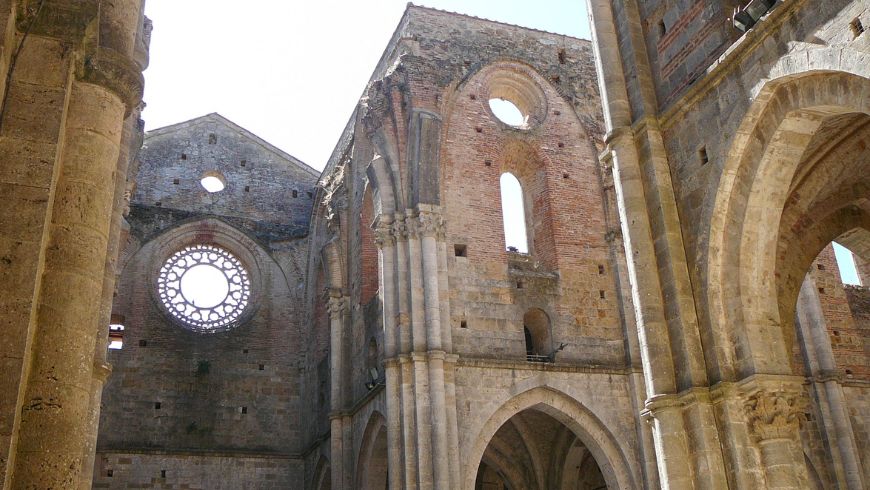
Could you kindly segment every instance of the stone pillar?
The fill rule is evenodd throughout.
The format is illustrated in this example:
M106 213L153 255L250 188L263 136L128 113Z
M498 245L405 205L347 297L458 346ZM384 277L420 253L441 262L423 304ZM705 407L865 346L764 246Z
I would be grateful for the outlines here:
M405 461L402 446L401 371L397 358L399 343L399 333L397 329L397 313L396 268L395 264L396 242L392 227L393 217L381 215L376 219L373 227L375 232L375 241L379 249L380 258L379 275L379 294L382 302L384 337L384 350L385 392L388 469L389 488L402 488Z
M781 385L777 390L759 390L750 395L744 406L751 431L760 449L766 484L764 488L779 489L797 489L807 486L803 453L799 446L799 428L805 405L797 390L791 390Z
M117 265L123 228L126 224L124 217L128 172L131 166L131 160L135 159L142 142L142 123L139 117L140 111L138 107L127 119L124 124L121 147L115 181L113 209L110 227L108 248L103 281L100 317L97 327L97 336L94 355L94 373L91 390L90 435L83 458L83 464L80 488L89 490L92 485L97 441L102 390L111 371L111 366L107 363L108 327L111 317L116 280L120 272Z
M399 391L401 408L400 417L402 451L404 458L404 485L399 488L416 489L418 472L417 463L416 423L415 414L416 398L412 365L410 361L410 354L412 350L411 315L411 304L409 282L408 238L409 234L404 213L395 213L392 225L392 231L396 244L396 271L394 287L396 291L396 331L398 339L397 346L398 353L396 359L398 366Z
M114 187L104 183L114 181L125 108L122 99L108 89L91 82L110 76L107 70L73 83L69 103L60 174L55 192L41 291L32 364L22 410L19 443L13 486L72 488L79 484L84 449L87 439L94 352Z
M707 366L697 318L680 223L667 155L658 126L657 105L636 2L618 2L620 17L614 14L614 3L608 0L588 0L600 86L602 92L607 130L606 149L602 156L606 168L611 162L638 331L638 338L647 394L647 414L654 419L654 443L662 488L694 488L726 489L728 485L715 418L714 408L706 396L697 396L697 390L708 390ZM622 69L624 64L632 65L635 75L629 80Z
M853 490L864 488L863 472L856 439L846 406L844 393L839 380L828 331L817 288L811 275L807 274L801 288L797 305L797 326L802 349L812 382L813 391L818 405L822 432L831 460L838 487Z
M442 304L440 299L439 248L443 248L444 237L442 219L439 212L427 205L425 212L422 208L418 216L419 230L421 234L424 283L424 296L429 375L432 434L432 454L435 488L451 488L448 450L447 415L444 366L445 354L442 339L443 325L441 319Z
M347 442L344 438L345 434L343 411L345 407L344 392L343 386L346 381L343 376L345 359L343 358L344 328L350 302L348 297L344 295L341 290L333 288L329 292L327 309L330 321L330 405L331 409L330 418L330 441L331 481L338 485L342 485L350 471L344 464L344 453Z

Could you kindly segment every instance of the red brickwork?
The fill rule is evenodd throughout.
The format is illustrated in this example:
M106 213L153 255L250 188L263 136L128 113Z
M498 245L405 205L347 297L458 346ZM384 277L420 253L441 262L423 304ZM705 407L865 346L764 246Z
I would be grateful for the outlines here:
M379 274L378 251L374 239L374 235L371 225L374 219L373 212L373 201L371 187L367 187L363 198L362 209L360 215L360 262L361 260L360 279L361 283L360 292L360 304L364 305L369 303L370 300L377 295L378 290Z
M817 286L830 337L836 363L842 374L858 379L870 379L870 368L865 349L867 335L870 330L870 311L867 290L843 285L833 248L830 244L818 256L812 267L812 274Z

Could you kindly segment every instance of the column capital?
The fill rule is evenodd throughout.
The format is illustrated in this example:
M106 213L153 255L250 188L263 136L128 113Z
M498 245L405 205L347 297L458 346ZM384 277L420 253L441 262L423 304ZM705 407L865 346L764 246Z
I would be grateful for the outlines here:
M407 219L403 214L398 213L394 215L394 220L391 225L391 231L394 238L397 242L407 241L409 235L409 231L406 223Z
M408 230L408 234L412 237L416 238L429 237L435 237L440 238L444 236L444 221L440 212L433 210L420 210L414 215L406 218L406 223Z
M798 435L801 422L805 419L804 412L807 402L800 394L759 390L751 395L744 403L744 408L752 435L759 441L775 439L791 439Z
M378 248L390 247L395 245L396 239L393 229L394 219L390 216L379 216L372 226L374 232L375 242Z
M105 88L119 97L126 107L125 118L137 108L142 101L144 86L144 78L139 67L130 57L126 56L111 48L97 46L86 51L76 70L76 79L82 82L94 84Z
M330 289L330 295L327 301L327 310L331 318L341 317L348 309L350 304L350 300L348 296L342 295L340 290L335 289Z

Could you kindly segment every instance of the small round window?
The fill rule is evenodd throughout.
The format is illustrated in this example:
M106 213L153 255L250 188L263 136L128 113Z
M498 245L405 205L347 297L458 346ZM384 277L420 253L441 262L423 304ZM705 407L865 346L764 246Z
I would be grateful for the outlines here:
M235 327L249 303L250 293L250 280L247 271L238 259L226 250L210 245L199 244L187 247L169 257L160 270L158 278L158 295L164 307L182 325L192 330L200 332L213 332L225 330Z

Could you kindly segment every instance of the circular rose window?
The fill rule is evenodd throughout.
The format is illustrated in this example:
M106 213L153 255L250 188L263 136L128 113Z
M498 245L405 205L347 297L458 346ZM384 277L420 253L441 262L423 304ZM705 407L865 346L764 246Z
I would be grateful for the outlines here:
M158 291L161 302L168 312L185 327L201 332L213 332L225 330L236 326L242 314L249 303L250 291L250 280L247 272L239 260L226 250L210 245L193 245L185 248L169 257L160 270L158 278Z

